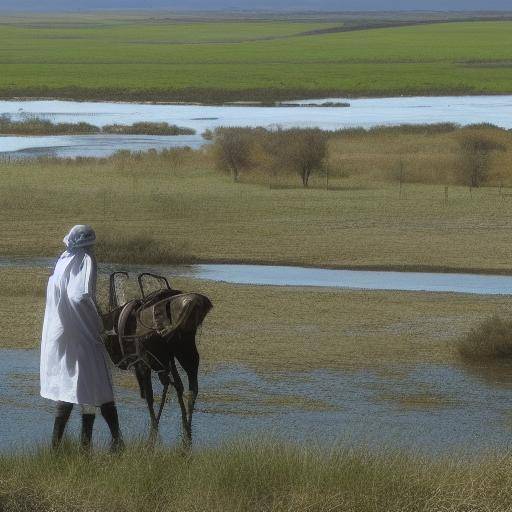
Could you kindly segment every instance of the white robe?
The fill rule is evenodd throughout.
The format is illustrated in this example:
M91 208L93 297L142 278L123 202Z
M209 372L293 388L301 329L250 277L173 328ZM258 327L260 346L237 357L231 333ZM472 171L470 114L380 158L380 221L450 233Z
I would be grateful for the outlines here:
M97 406L114 400L112 381L110 373L107 353L101 339L102 323L95 304L96 268L95 260L85 247L62 253L48 284L45 315L42 335L40 372L41 396L48 399L86 405Z

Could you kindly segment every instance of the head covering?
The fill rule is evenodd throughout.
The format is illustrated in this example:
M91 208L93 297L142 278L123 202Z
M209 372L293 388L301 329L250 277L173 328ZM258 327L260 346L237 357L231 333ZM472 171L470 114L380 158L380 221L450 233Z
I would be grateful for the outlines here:
M96 238L95 232L91 226L87 225L75 225L65 237L63 241L69 251L70 250L90 246L95 244Z

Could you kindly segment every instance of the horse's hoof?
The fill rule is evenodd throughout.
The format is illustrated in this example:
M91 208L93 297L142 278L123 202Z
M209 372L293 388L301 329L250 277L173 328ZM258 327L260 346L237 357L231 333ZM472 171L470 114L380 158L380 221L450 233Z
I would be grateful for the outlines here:
M124 442L121 438L116 439L112 440L110 447L110 453L117 454L121 453L125 450L126 446Z

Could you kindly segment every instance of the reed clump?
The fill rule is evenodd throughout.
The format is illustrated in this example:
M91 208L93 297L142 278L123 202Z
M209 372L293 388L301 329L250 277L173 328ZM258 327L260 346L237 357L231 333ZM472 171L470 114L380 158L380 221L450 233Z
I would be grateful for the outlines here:
M508 320L494 315L493 317L486 319L474 328L456 343L457 351L462 360L469 363L492 362L503 362L508 360L512 360L512 320Z
M163 122L139 122L128 125L115 124L99 127L85 122L73 123L53 123L52 121L35 117L19 120L13 120L7 115L0 115L0 134L11 135L79 135L105 133L106 134L129 135L159 135L164 136L193 135L197 132L193 129Z
M23 135L63 135L86 134L93 134L101 132L100 128L85 122L75 123L54 123L48 120L37 118L30 118L17 121L12 120L8 115L0 115L0 134Z
M181 241L166 242L144 235L135 235L131 236L127 234L109 233L108 237L104 237L96 247L96 255L99 262L126 264L148 264L165 265L188 264L193 263L197 259L189 253L187 245Z
M176 125L171 125L165 122L138 122L131 125L123 125L117 124L107 125L102 128L103 133L113 134L134 135L159 135L166 136L189 135L193 135L196 133L194 129L184 127L180 127Z

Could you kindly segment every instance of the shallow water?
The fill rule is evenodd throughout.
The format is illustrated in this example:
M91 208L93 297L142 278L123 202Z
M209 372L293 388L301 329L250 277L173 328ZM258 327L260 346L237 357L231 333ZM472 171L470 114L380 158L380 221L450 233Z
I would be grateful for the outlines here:
M61 158L94 157L98 158L107 157L120 150L141 151L155 150L159 151L177 147L185 147L198 148L204 144L205 140L199 135L161 136L137 135L112 135L107 134L103 135L39 136L0 136L0 158L17 159L21 158L52 157Z
M194 418L194 437L196 446L214 444L237 437L280 437L292 441L331 445L337 442L435 452L459 450L474 452L509 445L512 432L512 418L510 403L512 389L447 366L420 366L412 368L388 368L386 373L368 370L258 374L244 367L231 365L218 368L200 375L200 393ZM9 450L46 441L50 438L53 420L53 404L39 396L38 365L38 351L0 350L0 450ZM117 387L117 396L123 433L127 439L139 439L147 434L147 415L144 403L135 392ZM173 399L162 417L161 431L163 442L176 443L179 438L178 407ZM108 429L98 417L96 442L106 442ZM79 429L79 412L75 411L69 429L71 435L77 438Z
M481 123L492 123L505 128L512 128L512 95L496 96L418 97L355 99L332 98L311 100L302 100L296 103L349 102L350 108L330 107L275 107L239 106L167 105L58 101L28 101L22 100L0 101L0 114L10 114L14 120L35 116L55 122L86 122L99 126L115 123L130 124L140 121L165 122L195 129L199 135L205 130L221 126L304 127L317 127L330 130L351 127L362 127L367 128L378 125L415 124L449 122L462 124ZM77 155L85 155L83 146ZM44 147L32 145L41 151Z
M447 273L437 273L341 270L286 266L215 264L186 265L182 266L124 265L99 264L100 272L107 273L117 270L125 270L135 273L151 271L171 276L184 277L236 284L332 288L374 290L443 292L489 295L512 295L512 276ZM0 257L0 268L25 268L36 267L53 268L54 260L49 258L29 259L16 259Z

